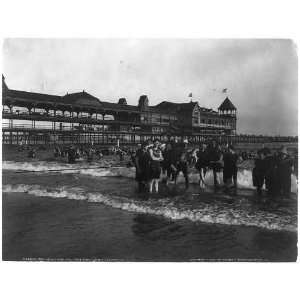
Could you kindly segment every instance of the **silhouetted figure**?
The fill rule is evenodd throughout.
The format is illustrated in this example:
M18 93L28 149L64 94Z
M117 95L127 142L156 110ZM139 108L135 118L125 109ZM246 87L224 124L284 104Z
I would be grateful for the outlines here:
M269 148L265 148L263 149L265 157L266 158L264 158L266 171L265 176L265 184L268 195L277 196L279 193L279 184L278 163L278 158L276 155L272 155L270 150Z
M54 157L56 158L61 156L61 151L59 146L55 146L54 151Z
M149 154L147 150L147 144L143 143L141 146L136 152L135 158L136 176L135 178L138 183L138 188L139 192L145 191L148 183L150 179L150 165L151 159Z
M291 177L293 169L293 161L289 156L286 148L282 147L279 154L278 161L278 168L279 184L279 188L280 194L286 197L290 197L291 187Z
M234 188L237 188L237 175L238 169L237 165L238 161L238 156L235 152L234 146L230 145L227 152L223 155L224 166L223 169L223 180L226 187L228 189L233 181L233 184Z
M88 148L86 152L87 156L87 162L92 162L93 160L93 159L95 152L94 148L92 146L88 147Z
M205 185L205 181L204 181L207 170L209 163L207 149L207 145L205 144L201 144L203 145L200 145L199 149L196 153L197 160L195 166L199 173L199 183L200 187L204 187Z
M174 154L173 148L171 143L167 143L166 147L162 154L163 154L163 158L162 167L163 173L166 173L167 177L167 181L170 180L172 180L171 181L175 179L175 175L174 168L172 168L172 163L173 165L177 162L174 161L174 157L173 152Z
M217 145L216 141L212 141L212 143L208 148L208 155L209 165L213 172L214 182L214 186L217 187L218 187L220 183L219 178L219 173L221 172L222 168L222 162L223 156L219 146Z
M36 156L36 150L33 148L31 148L28 153L28 158L35 158Z
M180 172L182 172L185 179L185 186L187 190L189 186L189 179L188 160L188 153L187 149L188 141L186 140L184 140L182 145L179 146L176 150L177 155L175 170L175 184L177 183L177 179Z
M265 158L263 150L262 149L257 152L257 156L254 162L256 164L255 165L252 172L253 186L255 186L257 190L257 192L260 196L262 193L262 188L265 180L266 172L266 164L264 158Z
M70 146L70 147L67 152L68 159L68 163L70 163L71 164L76 162L76 150L74 146Z

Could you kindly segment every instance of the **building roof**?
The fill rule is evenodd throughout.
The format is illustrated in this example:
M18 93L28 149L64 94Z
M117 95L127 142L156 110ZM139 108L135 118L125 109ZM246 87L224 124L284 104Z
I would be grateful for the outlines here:
M175 103L167 101L164 101L158 104L159 105L154 106L154 108L174 113L177 112L192 112L197 104L198 104L197 102L181 103Z
M105 102L102 101L101 103L103 108L106 109L118 110L127 111L135 111L133 112L139 111L137 106L129 105L125 104L127 105L121 104L121 105L117 103Z
M101 108L102 107L102 103L99 99L84 91L80 92L74 93L68 93L65 95L61 97L60 103L64 104L78 106L93 109Z
M7 89L5 93L5 97L6 96L14 98L21 98L30 101L34 100L35 101L40 101L49 102L47 101L55 102L59 102L61 98L60 96L38 93L29 92L16 90Z
M2 90L3 94L7 89L8 91L8 88L6 84L4 75L2 73Z
M197 102L173 103L175 102L165 101L153 106L148 106L149 98L145 95L140 96L139 101L139 105L127 105L125 98L120 98L118 103L114 103L103 101L84 91L75 93L68 93L63 96L53 95L23 91L9 89L6 84L4 76L2 74L2 89L3 97L15 98L29 103L29 105L33 102L39 102L43 105L48 105L51 103L63 106L70 106L86 108L89 110L98 109L124 111L139 112L143 109L150 112L168 114L192 113L197 105L201 111L207 114L219 114L216 111L199 106ZM219 107L218 110L236 110L235 106L232 103L227 97ZM146 105L144 105L140 106L143 102Z
M80 99L87 99L91 100L96 103L101 101L99 99L84 91L80 92L74 93L68 93L65 95L61 97L63 102L66 103L70 104L74 104Z
M226 98L223 102L218 108L218 110L224 111L227 110L236 110L236 108L233 104L229 99L227 96Z

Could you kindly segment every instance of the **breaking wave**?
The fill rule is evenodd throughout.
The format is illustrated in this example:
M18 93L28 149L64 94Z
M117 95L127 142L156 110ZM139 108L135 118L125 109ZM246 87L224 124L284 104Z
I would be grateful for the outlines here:
M25 162L3 161L2 170L23 171L50 171L50 172L55 170L62 173L75 173L97 177L118 177L135 178L135 168L119 167L111 167L108 161L103 160L101 163L89 163L91 164L84 163L80 163L72 165L66 163L56 162L37 161L35 162ZM244 169L240 169L238 173L238 184L240 188L254 189L252 182L252 174L251 170ZM192 183L198 183L199 177L195 170L191 168L190 181ZM297 193L298 185L296 176L292 174L292 185L291 190L293 193ZM205 178L206 185L213 185L213 175L211 171L208 171ZM184 180L180 175L178 182L183 182ZM222 181L222 173L220 179Z
M100 193L90 193L81 188L76 188L67 186L63 186L56 188L48 188L38 185L31 185L21 184L13 185L7 184L3 186L3 193L27 193L35 196L42 197L62 198L101 203L116 208L132 212L158 215L175 220L187 219L193 222L199 222L219 224L254 226L264 228L271 230L281 230L297 232L297 222L293 216L274 213L263 211L255 211L233 205L219 205L215 202L210 204L200 202L197 208L193 208L185 206L182 201L178 201L177 196L172 198L167 197L158 199L150 199L146 201L142 201L137 199L130 199L122 196L108 195Z

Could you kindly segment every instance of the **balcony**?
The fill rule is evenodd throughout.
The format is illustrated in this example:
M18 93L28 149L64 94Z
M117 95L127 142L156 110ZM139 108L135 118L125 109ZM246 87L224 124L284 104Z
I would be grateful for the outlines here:
M140 125L141 123L140 122L136 120L130 121L108 120L97 119L89 117L76 117L57 115L55 116L44 113L33 112L30 114L26 112L18 113L13 112L13 113L10 112L6 110L2 110L2 119L28 120L39 121L60 122L71 123L92 124L107 125L111 124L134 125Z

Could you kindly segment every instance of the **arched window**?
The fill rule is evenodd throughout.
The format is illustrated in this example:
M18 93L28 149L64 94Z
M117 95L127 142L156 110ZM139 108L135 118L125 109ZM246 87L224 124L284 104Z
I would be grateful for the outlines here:
M54 116L54 110L52 109L48 111L48 115L50 116Z
M62 110L56 110L56 116L63 116L63 114Z
M80 112L79 115L80 118L88 118L89 117L89 113L85 112Z
M37 115L42 115L46 113L46 110L42 108L35 108L31 111L32 115L33 113Z
M10 108L6 105L2 105L3 111L5 113L10 113Z
M13 106L12 108L12 112L15 114L27 114L29 113L27 108L25 107ZM9 108L7 106L8 111L10 112Z
M71 112L69 111L65 111L64 116L67 117L71 117Z
M104 120L111 120L109 121L114 120L115 120L114 116L112 115L104 115Z

